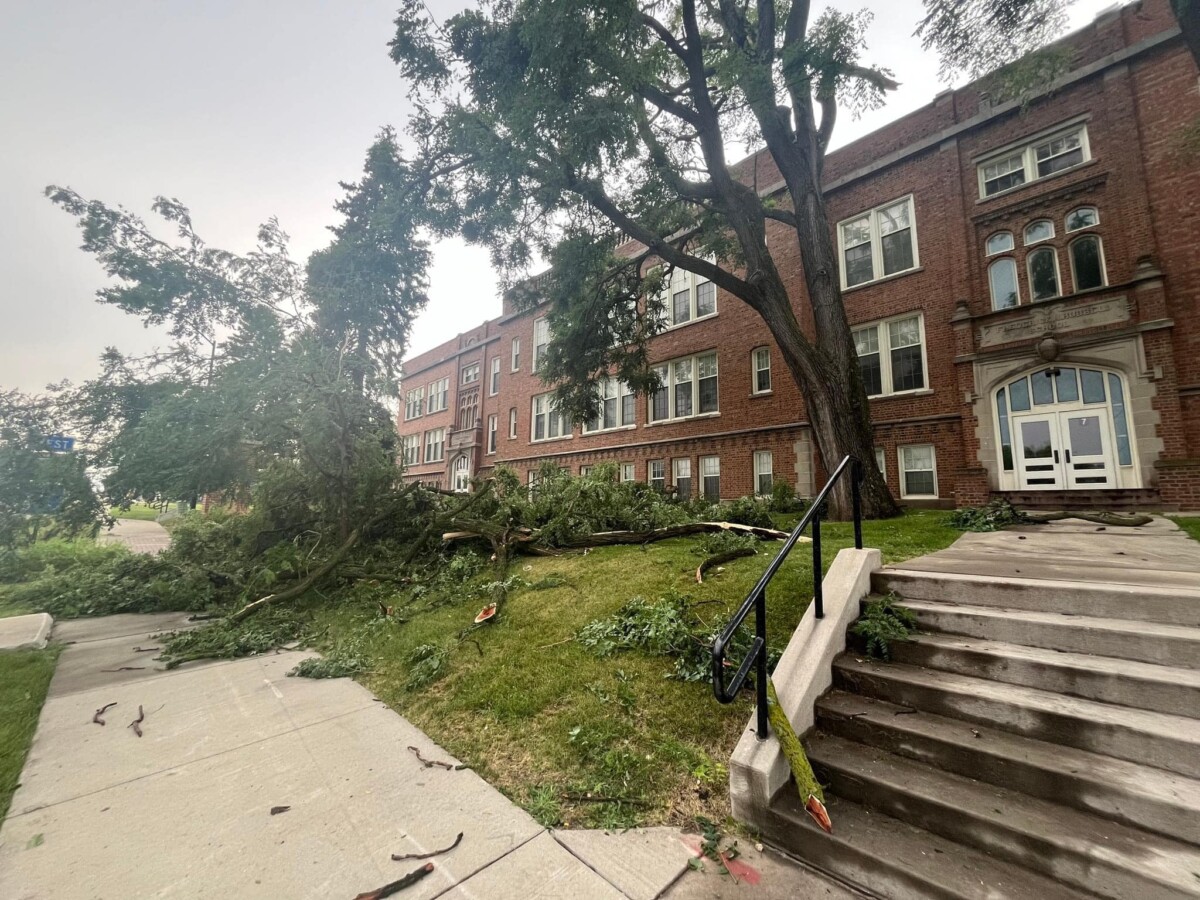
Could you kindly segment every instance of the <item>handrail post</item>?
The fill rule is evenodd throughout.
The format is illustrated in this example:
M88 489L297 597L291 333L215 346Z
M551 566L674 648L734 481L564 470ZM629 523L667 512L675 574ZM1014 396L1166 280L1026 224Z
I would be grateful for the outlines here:
M863 478L863 470L861 461L854 457L851 464L852 505L855 549L863 549L861 500L861 485Z
M759 595L755 611L755 621L756 635L760 640L756 671L756 692L757 738L761 741L768 737L768 691L767 687L768 671L768 658L766 640L766 590L765 586Z
M821 545L821 511L817 510L812 521L812 531L811 538L812 542L815 616L818 620L824 618L823 603L823 579Z

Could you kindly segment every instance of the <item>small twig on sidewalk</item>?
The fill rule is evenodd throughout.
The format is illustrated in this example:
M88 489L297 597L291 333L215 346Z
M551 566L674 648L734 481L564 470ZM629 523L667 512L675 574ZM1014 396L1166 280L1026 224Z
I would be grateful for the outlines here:
M144 721L145 717L143 707L139 704L138 711L138 717L127 726L132 729L139 738L143 736L143 733L140 727L140 723Z
M383 900L416 883L434 870L434 863L427 863L422 867L402 878L374 890L358 894L353 900Z
M161 651L162 647L147 647L135 646L132 651L138 653L153 652Z
M413 859L426 859L449 852L456 848L462 841L464 833L460 832L451 844L445 848L425 853L395 854L390 855L393 861L401 861Z
M424 758L417 747L409 745L408 749L415 754L416 758L427 768L435 767L435 766L444 768L450 771L455 771L470 768L465 764L452 764L448 762L439 760L428 760Z
M102 716L107 710L117 705L116 701L104 705L95 711L92 722L105 727L106 723Z
M138 671L143 670L147 667L135 666L125 666L113 669L105 669L99 671L106 673L114 673L128 671Z
M724 852L718 849L717 854L723 866L725 867L726 871L730 876L734 884L738 884L737 878L729 864L729 861Z

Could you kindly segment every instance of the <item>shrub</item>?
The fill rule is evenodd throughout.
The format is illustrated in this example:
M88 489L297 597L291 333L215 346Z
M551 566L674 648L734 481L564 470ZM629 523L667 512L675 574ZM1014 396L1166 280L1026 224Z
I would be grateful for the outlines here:
M793 486L789 482L782 480L775 480L772 486L770 505L771 510L777 513L794 513L804 511L807 507L807 501L796 497Z
M755 527L772 528L773 522L770 516L770 511L773 505L772 501L746 496L733 501L721 507L719 511L721 520Z

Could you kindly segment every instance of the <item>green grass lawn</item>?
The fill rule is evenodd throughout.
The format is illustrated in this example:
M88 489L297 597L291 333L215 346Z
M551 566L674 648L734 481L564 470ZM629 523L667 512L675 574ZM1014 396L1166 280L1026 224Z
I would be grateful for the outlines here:
M127 509L115 507L109 509L109 513L113 518L155 521L162 511L158 506L153 506L143 503L134 503Z
M6 816L22 770L60 649L54 646L40 651L12 651L0 652L0 822Z
M1200 541L1200 517L1172 517L1172 520L1186 533L1195 540Z
M601 827L685 822L701 814L721 821L728 815L726 762L753 706L750 696L725 707L714 701L709 683L673 680L673 659L633 650L600 659L573 639L582 626L611 614L634 595L653 601L672 591L688 596L702 625L719 629L754 584L780 545L763 543L757 556L735 560L700 584L695 583L699 539L684 538L638 547L612 547L548 558L517 558L512 572L534 586L512 590L496 623L465 632L482 600L452 598L401 623L379 617L374 601L319 607L316 614L326 650L345 640L377 662L362 680L385 701L547 824ZM896 561L946 547L960 534L945 525L947 512L914 510L901 519L864 524L865 544L882 550L886 561ZM768 622L772 649L782 650L811 598L811 545L800 544L770 588ZM445 675L425 688L409 689L411 651L426 643L450 649ZM849 524L827 524L822 533L826 566L841 548L853 545ZM550 588L537 589L536 583L553 575Z

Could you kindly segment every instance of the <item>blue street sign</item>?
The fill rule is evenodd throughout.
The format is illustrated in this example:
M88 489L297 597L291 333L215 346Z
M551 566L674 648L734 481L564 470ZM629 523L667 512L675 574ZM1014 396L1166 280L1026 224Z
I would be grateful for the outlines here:
M75 441L74 437L69 437L61 436L51 436L47 437L46 441L49 448L52 452L72 452L74 447Z

